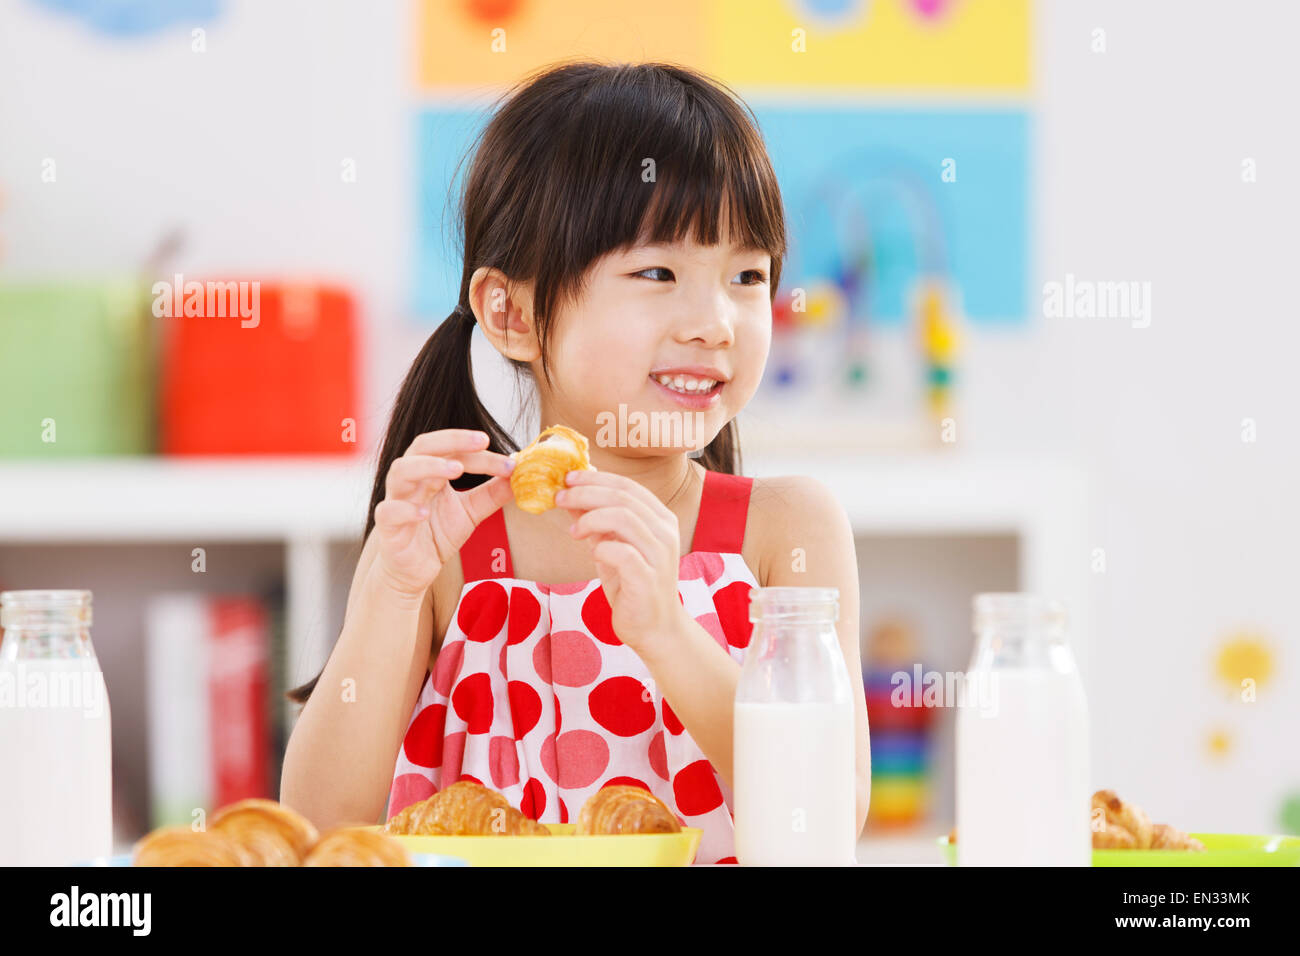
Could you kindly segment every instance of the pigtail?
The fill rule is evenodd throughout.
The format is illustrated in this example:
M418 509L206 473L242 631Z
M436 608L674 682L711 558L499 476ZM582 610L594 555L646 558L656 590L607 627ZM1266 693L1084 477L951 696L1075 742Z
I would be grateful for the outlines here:
M399 390L380 452L362 540L366 540L374 527L376 507L386 497L386 477L393 463L404 454L418 435L432 431L453 428L482 430L490 436L489 450L507 455L517 449L513 439L494 419L480 401L474 385L470 351L475 322L467 307L459 306L431 334L414 360ZM288 699L305 704L319 680L319 674L308 682L287 692ZM488 480L486 475L461 475L451 483L459 491Z
M719 432L700 454L698 460L707 470L727 474L740 475L742 466L737 421L733 418Z
M381 450L362 540L374 529L374 511L386 495L386 476L391 466L420 434L450 428L482 430L490 436L489 450L503 454L518 450L512 438L494 419L480 401L474 383L470 354L472 336L476 325L471 312L459 306L430 336L415 359L399 390ZM463 475L451 482L454 489L463 490L485 481L487 476Z

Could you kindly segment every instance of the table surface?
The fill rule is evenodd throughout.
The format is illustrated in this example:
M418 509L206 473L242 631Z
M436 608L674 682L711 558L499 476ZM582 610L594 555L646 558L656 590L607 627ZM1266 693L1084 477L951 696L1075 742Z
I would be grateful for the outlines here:
M902 832L864 837L858 844L856 852L858 866L946 866L936 842L938 834ZM732 868L735 864L710 864L698 863L691 866L702 868ZM131 845L114 847L115 855L130 855Z

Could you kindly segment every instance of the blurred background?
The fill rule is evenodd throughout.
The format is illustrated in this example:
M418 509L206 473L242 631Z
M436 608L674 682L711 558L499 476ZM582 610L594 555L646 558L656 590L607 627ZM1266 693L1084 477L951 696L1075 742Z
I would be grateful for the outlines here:
M1093 2L1006 0L664 0L652 5L575 0L434 0L375 4L314 0L0 0L0 589L83 588L94 591L93 635L112 701L116 826L124 846L152 827L248 795L277 796L280 756L296 710L281 694L318 671L339 628L360 545L376 452L399 381L425 338L454 305L458 265L448 200L466 145L507 83L565 57L679 61L728 82L755 111L783 188L792 245L776 304L773 349L760 393L739 419L747 474L813 473L835 490L855 526L861 580L861 637L873 742L873 800L861 860L927 860L953 821L953 711L887 707L891 674L963 671L972 650L970 599L978 591L1033 590L1064 599L1091 709L1093 779L1186 831L1300 834L1297 560L1300 454L1294 363L1300 340L1286 279L1294 258L1300 136L1291 120L1300 8L1275 3ZM490 409L522 441L536 430L501 360L476 336L475 374Z

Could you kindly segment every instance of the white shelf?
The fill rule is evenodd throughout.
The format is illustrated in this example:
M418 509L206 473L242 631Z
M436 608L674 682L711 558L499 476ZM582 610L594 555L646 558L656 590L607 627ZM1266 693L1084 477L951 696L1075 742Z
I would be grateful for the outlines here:
M756 475L810 474L826 484L844 506L857 533L973 534L984 533L1022 533L1060 509L1082 506L1085 487L1077 470L1053 461L973 457L951 448L930 452L891 453L886 457L879 452L865 451L830 454L793 454L762 451L744 454L745 472Z
M336 458L194 459L156 458L86 459L46 463L0 462L0 541L185 541L199 537L222 540L360 539L375 463L365 459L341 460ZM882 454L868 450L845 453L783 453L761 449L745 454L745 470L750 475L811 474L827 484L843 504L857 533L965 534L1026 532L1061 510L1081 507L1084 493L1078 473L1061 464L1033 460L973 458L955 450Z
M0 464L0 542L236 540L361 539L374 465L361 459L275 458L258 459L141 457L68 460L50 463L11 461Z
M859 863L865 865L893 865L944 866L946 862L937 841L941 834L934 828L935 832L920 827L897 833L874 833L869 830L857 843L856 856Z
M809 474L825 483L844 507L857 535L924 535L943 536L997 534L1013 535L1018 541L1020 578L1018 590L1047 594L1063 601L1069 610L1072 640L1080 668L1086 677L1091 668L1091 547L1088 537L1090 494L1082 469L1060 460L974 456L954 446L919 452L885 452L853 447L834 454L781 450L768 446L744 455L745 472L752 475Z
M125 457L36 462L11 461L0 464L0 544L179 543L195 548L218 542L277 542L285 544L287 676L291 686L309 677L328 654L336 628L325 611L331 603L330 542L361 542L374 465L365 459L313 458L207 458ZM291 719L295 706L285 702L286 715Z

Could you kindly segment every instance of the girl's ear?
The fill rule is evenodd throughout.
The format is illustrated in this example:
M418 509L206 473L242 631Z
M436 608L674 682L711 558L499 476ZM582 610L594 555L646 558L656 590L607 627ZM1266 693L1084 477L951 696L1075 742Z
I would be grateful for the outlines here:
M469 292L469 300L479 326L493 346L506 358L528 363L540 358L540 344L537 337L532 309L531 284L509 283L505 275L498 270L480 267L472 277Z

